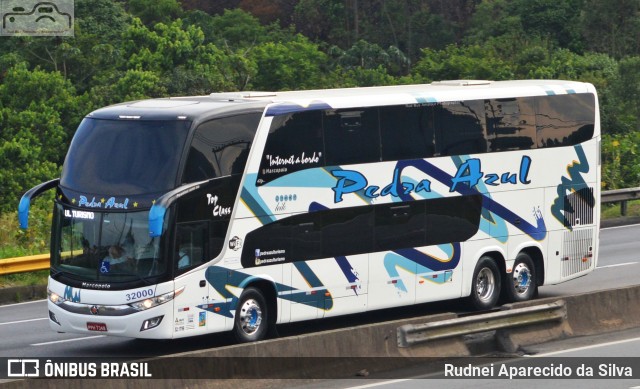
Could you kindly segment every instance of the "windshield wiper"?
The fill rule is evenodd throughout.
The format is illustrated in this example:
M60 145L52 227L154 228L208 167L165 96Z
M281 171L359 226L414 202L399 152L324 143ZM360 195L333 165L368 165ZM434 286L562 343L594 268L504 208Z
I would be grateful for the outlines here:
M154 284L146 279L151 277L152 276L143 277L138 274L139 273L127 272L110 272L106 274L101 274L101 277L120 276L134 276L136 277L147 285L151 285Z
M65 276L70 277L68 276L73 274L67 271L57 270L54 268L51 269L55 271L55 273L51 274L51 278L57 281L60 276Z

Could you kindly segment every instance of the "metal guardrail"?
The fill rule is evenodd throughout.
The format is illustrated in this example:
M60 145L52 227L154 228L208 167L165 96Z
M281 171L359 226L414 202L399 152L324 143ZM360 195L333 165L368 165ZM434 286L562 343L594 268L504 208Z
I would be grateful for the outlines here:
M397 337L398 347L408 347L429 341L489 331L530 325L565 320L567 315L565 300L559 300L555 302L523 308L511 309L461 318L451 319L415 325L404 325L397 328Z
M635 188L629 188L613 190L605 191L601 192L601 203L607 203L620 202L621 206L620 213L621 211L621 216L627 216L627 201L633 200L640 199L640 186Z
M23 272L29 272L39 270L45 270L50 268L50 254L40 254L36 255L14 258L4 259L0 260L0 275L4 275Z
M0 275L4 275L21 272L27 272L39 270L44 270L49 268L49 254L42 254L32 256L4 259L0 259ZM606 191L601 192L601 203L606 203L621 202L621 216L626 216L627 212L627 202L631 200L640 199L640 187L636 188L630 188Z

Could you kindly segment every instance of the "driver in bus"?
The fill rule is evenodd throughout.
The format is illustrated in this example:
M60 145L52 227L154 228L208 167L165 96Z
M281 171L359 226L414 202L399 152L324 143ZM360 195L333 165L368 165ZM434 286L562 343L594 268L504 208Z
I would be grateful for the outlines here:
M117 267L123 267L128 264L131 268L133 264L133 258L126 256L125 249L118 245L111 245L108 250L108 256L104 258L104 262L108 262L111 266L120 265Z
M117 245L111 245L108 250L108 254L104 259L105 262L109 262L112 265L114 265L126 262L127 258L124 255L124 249L121 247Z

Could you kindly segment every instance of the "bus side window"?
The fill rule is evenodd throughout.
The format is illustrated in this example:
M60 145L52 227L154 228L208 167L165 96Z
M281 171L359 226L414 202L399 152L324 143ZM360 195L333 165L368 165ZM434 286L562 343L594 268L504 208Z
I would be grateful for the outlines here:
M433 128L430 122L432 116L430 107L420 106L412 107L398 106L380 107L380 125L382 152L382 161L389 161L427 158L433 156L435 151Z
M555 147L575 145L588 140L592 138L594 133L595 111L595 99L593 94L569 94L565 95L541 96L535 98L536 102L537 147Z
M380 162L380 138L378 108L364 108L355 110L330 110L324 111L323 124L325 140L326 162L328 166L378 162Z
M181 223L177 225L175 251L175 266L178 270L178 272L182 272L206 262L208 247L208 239L209 229L208 222L196 222L194 223Z
M436 132L436 151L438 156L457 155L483 153L487 153L487 141L485 131L485 114L484 101L480 100L472 100L468 101L460 102L441 103L433 107L434 109Z
M196 182L213 178L243 173L249 152L261 115L260 113L252 113L211 120L203 123L196 129L188 155L183 175L182 183Z
M306 169L324 166L324 142L322 130L322 121L321 110L290 113L274 117L271 126L264 150L264 154L261 161L257 179L257 185L263 185L282 176Z
M485 100L485 108L489 145L490 151L525 150L531 149L536 147L536 137L534 99L529 97L522 97L518 98L498 99Z

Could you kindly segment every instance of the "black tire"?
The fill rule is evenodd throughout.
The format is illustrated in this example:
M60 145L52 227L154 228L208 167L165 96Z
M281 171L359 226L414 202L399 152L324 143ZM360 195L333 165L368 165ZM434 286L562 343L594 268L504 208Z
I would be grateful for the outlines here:
M537 288L536 275L534 263L530 256L524 252L518 254L514 263L512 272L505 274L504 297L507 302L518 302L530 300L537 295Z
M502 278L498 266L492 258L484 256L479 260L474 271L472 281L471 294L468 298L468 303L473 309L480 310L487 310L493 308L497 303L500 297L501 283Z
M237 341L241 343L252 342L264 339L269 332L270 320L269 315L270 313L264 296L260 290L253 287L249 287L244 290L240 297L236 311L233 331Z

